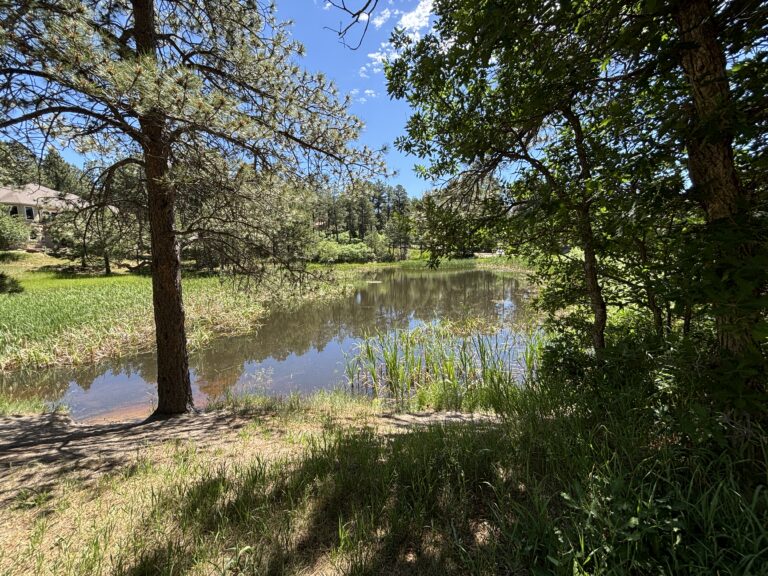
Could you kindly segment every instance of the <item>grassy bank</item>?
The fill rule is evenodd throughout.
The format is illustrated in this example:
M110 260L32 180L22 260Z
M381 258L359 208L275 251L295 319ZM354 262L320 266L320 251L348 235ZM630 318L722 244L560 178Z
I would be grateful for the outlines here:
M768 494L759 486L765 483L765 436L754 430L735 452L721 450L713 443L691 444L651 421L650 413L624 396L609 407L593 404L593 414L581 414L564 405L562 392L533 385L504 395L498 419L470 421L446 414L423 418L381 413L382 403L333 392L306 399L242 399L222 409L235 411L239 420L192 440L160 441L129 450L120 465L104 474L66 472L42 487L18 483L28 470L18 466L0 482L10 501L0 514L0 574L540 574L765 574L768 563ZM45 467L36 466L36 478L45 477ZM623 404L628 413L610 415ZM725 424L722 433L739 433Z
M150 349L154 346L154 332L150 277L121 273L110 276L76 274L60 271L66 263L42 254L1 253L0 270L19 286L16 293L0 293L0 370L29 369L57 365L72 365L96 362L101 358L123 356ZM190 349L197 350L217 335L244 333L255 329L271 306L337 296L349 288L352 275L348 272L339 282L318 285L302 292L286 286L275 288L274 284L249 292L239 291L215 277L201 277L190 274L184 275L183 286Z
M473 269L486 270L507 273L526 273L530 271L530 266L520 258L494 255L483 255L482 257L459 259L446 259L439 261L438 270L462 270ZM392 267L409 270L418 270L426 268L429 264L428 255L414 250L406 260L390 262L374 262L358 264L352 263L342 263L331 266L335 270L372 270ZM328 265L315 264L312 266L322 269L328 269Z

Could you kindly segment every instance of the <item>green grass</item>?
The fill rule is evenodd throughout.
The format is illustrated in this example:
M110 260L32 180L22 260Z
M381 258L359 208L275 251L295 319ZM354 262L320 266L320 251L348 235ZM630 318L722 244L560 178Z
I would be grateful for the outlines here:
M127 453L123 467L89 479L65 472L41 486L34 485L41 465L9 469L0 479L0 493L9 494L9 505L0 509L0 574L440 574L537 574L574 575L679 574L768 575L768 436L760 424L718 414L689 391L697 372L629 346L599 361L568 347L534 338L523 356L528 370L522 387L505 370L509 348L476 334L478 326L441 326L370 339L351 362L350 377L377 391L377 398L333 392L312 396L224 398L215 408L231 411L246 422L240 429L210 432L211 446L176 440ZM403 428L404 416L382 410L430 407L494 409L498 418Z
M151 297L151 278L119 272L111 276L71 272L67 262L46 255L4 251L0 256L0 270L7 280L20 288L20 292L0 293L0 371L41 368L56 365L75 365L93 363L105 357L125 356L150 349L155 345ZM284 287L259 288L250 292L240 291L214 277L204 277L186 274L183 283L189 345L191 350L200 349L217 335L246 333L256 328L271 306L295 304L310 299L334 297L345 292L362 272L384 266L419 268L426 266L424 260L409 260L401 263L341 265L334 267L313 266L313 270L334 273L336 282L321 282L303 291ZM487 258L473 260L444 262L445 269L483 268L509 270L512 265L507 259Z
M42 399L36 398L26 398L24 399L12 398L4 394L0 393L0 416L5 416L21 414L39 414L45 412L46 404Z
M425 325L412 330L401 330L377 334L362 341L347 359L345 369L350 387L370 394L375 398L383 397L399 409L407 408L468 411L492 409L501 391L521 384L526 374L524 349L539 338L536 333L498 333L499 326L478 326L476 320L463 323L447 322ZM532 371L533 363L527 365Z
M67 275L55 270L64 262L39 254L11 253L15 258L7 258L0 265L1 270L18 281L22 289L20 293L0 294L0 370L31 369L54 365L73 365L95 362L102 358L126 355L153 348L154 334L150 277L121 274L109 276ZM190 350L199 349L217 335L243 333L254 330L271 305L281 299L299 301L312 298L333 296L346 290L345 280L302 293L285 289L276 293L266 289L249 292L238 291L230 283L222 283L218 278L187 275L182 279Z
M503 272L525 272L531 269L521 258L502 256L490 256L492 257L453 259L441 260L438 269L443 270L461 270L476 269ZM387 268L398 268L410 270L428 269L428 258L424 255L412 254L406 260L390 262L348 263L342 263L330 265L320 264L314 264L310 267L314 269L359 270Z
M228 441L238 458L188 442L175 442L127 459L126 467L85 486L64 479L55 489L19 488L5 517L14 528L24 524L26 546L21 554L0 557L0 568L11 574L330 574L612 574L765 574L768 561L768 495L766 491L766 435L755 429L735 450L723 450L708 442L695 446L676 440L626 397L611 403L609 411L582 415L567 408L562 392L533 385L504 396L502 420L479 423L434 424L395 433L358 399L337 392L311 400L294 397L280 401L256 399L238 412L251 422ZM345 424L342 417L359 409L367 415L356 424ZM279 457L263 448L290 445ZM630 413L610 415L621 406ZM726 425L724 432L740 433Z

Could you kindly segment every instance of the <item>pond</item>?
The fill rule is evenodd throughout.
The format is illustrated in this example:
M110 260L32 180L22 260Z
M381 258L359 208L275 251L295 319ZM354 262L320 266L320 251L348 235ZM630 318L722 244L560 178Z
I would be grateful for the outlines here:
M282 395L337 388L346 385L345 360L359 342L371 334L414 328L429 322L475 320L493 330L508 335L528 295L520 278L483 270L434 271L385 268L366 275L364 285L348 296L331 302L310 303L293 309L273 312L255 334L219 338L189 358L195 403L200 406L227 393L238 394L253 392ZM146 353L87 366L10 374L0 378L0 385L18 396L43 398L50 406L66 405L73 419L95 421L148 416L156 403L155 354Z

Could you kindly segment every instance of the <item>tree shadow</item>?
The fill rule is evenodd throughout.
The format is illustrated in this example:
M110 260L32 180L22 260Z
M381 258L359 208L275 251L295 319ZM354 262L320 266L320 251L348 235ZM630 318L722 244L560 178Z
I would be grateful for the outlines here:
M39 491L55 490L62 477L75 473L83 484L95 484L103 474L122 469L131 463L131 456L143 447L157 442L158 438L167 441L183 440L210 444L212 439L220 439L222 430L236 430L243 425L242 421L225 413L190 414L167 420L141 421L102 425L75 425L68 415L55 412L49 414L0 418L0 467L14 471L5 478L15 486L33 487ZM0 505L14 497L14 492L0 483Z
M72 279L105 277L103 268L92 267L84 268L74 265L67 265L53 264L51 265L43 265L35 268L34 272L41 273L50 273L57 279Z
M144 551L137 562L128 568L117 566L117 573L127 576L150 576L162 574L167 576L186 574L194 564L194 556L185 552L178 542L170 541Z
M14 278L9 276L2 272L0 272L0 294L15 294L23 292L23 288L19 282Z
M16 262L21 259L21 255L16 252L4 251L0 251L0 264L4 264L12 262Z
M237 573L276 574L324 572L331 567L349 574L447 574L510 572L510 566L499 565L498 542L490 523L498 506L496 487L508 483L502 471L508 469L510 454L509 439L501 425L472 423L428 427L384 436L369 429L336 429L310 445L300 458L268 463L259 460L239 470L223 469L208 473L180 491L178 485L165 492L147 518L165 514L172 523L168 545L178 541L174 535L183 534L188 544L178 554L189 556L200 542L219 541L220 550L240 550L247 543L247 553L228 560L231 571L235 562ZM126 572L127 574L168 574L172 558L158 558L153 572ZM507 486L502 493L515 492L515 488ZM146 566L144 559L136 565Z

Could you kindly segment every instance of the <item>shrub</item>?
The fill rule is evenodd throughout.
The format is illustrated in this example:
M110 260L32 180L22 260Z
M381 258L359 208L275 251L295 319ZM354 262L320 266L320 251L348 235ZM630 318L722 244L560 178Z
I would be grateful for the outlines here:
M367 262L374 259L374 253L364 242L354 242L347 244L341 244L334 241L326 239L321 241L317 244L315 260L322 263L340 263Z
M376 260L379 261L390 261L394 259L389 249L390 240L386 234L380 233L374 230L365 237L365 243L373 253Z
M29 228L17 217L13 217L3 213L0 216L0 250L9 250L21 248L29 237Z

